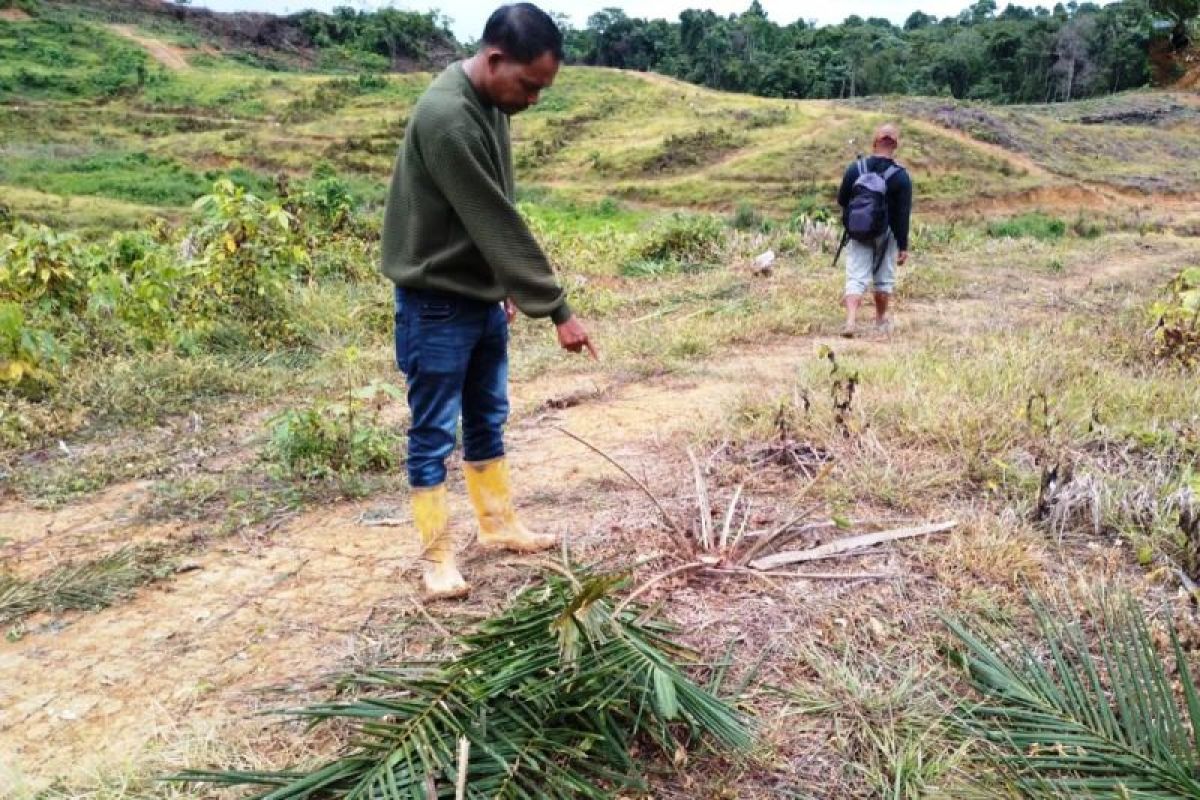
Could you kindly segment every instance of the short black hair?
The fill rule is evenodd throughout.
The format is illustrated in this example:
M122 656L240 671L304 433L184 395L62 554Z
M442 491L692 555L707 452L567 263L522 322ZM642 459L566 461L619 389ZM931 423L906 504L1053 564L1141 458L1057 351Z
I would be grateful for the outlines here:
M486 24L482 39L483 44L496 47L512 58L524 64L530 63L550 51L558 62L564 61L563 39L562 32L548 14L531 3L523 2L501 6L493 13Z

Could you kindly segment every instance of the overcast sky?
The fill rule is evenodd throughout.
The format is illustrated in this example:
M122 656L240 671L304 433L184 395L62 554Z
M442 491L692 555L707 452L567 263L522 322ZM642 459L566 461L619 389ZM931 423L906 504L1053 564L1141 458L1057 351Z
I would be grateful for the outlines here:
M285 14L312 8L326 11L336 6L350 6L366 10L388 5L409 10L425 11L436 8L453 20L452 29L460 40L477 39L491 11L504 0L455 0L290 0L193 0L193 5L204 6L220 11L253 10ZM940 17L956 14L971 4L972 0L857 0L838 2L809 0L760 0L771 19L784 25L798 19L815 20L822 24L835 23L852 14L868 17L885 17L901 24L913 10L920 10ZM745 11L751 0L657 0L653 3L633 3L621 0L543 0L542 8L569 14L577 27L583 27L589 15L604 7L621 7L631 16L649 16L676 20L680 11L688 8L708 8L723 14ZM1043 5L1052 6L1056 0L1043 0ZM997 4L1002 8L1006 3L1002 0ZM1017 3L1021 5L1034 5L1038 3Z

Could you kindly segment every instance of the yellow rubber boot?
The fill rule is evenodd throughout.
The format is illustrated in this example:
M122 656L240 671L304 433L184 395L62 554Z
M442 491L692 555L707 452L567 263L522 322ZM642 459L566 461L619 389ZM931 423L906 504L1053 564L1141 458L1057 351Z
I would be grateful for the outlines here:
M470 590L456 565L452 537L449 530L449 518L446 488L444 484L430 489L414 489L410 495L414 521L423 547L422 559L424 563L423 579L427 598L432 599L455 598L466 596Z
M467 489L478 520L480 545L492 548L501 548L523 552L534 552L547 549L555 544L557 537L551 534L536 534L531 532L518 520L512 501L507 461L502 457L487 462L465 463L464 468Z

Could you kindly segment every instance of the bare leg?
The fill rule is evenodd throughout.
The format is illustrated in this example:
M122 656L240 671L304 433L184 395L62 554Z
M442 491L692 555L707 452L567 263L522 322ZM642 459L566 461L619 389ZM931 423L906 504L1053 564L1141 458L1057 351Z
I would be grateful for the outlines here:
M847 294L844 298L844 302L846 309L846 321L842 336L851 337L852 338L857 320L857 313L862 300L862 295L856 294Z
M890 296L887 292L874 292L874 300L876 312L876 324L883 323L886 319Z

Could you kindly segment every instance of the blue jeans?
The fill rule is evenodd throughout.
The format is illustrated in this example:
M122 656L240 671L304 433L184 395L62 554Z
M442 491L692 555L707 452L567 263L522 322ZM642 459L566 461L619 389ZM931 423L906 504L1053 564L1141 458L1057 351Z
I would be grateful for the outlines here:
M395 294L395 339L397 367L406 375L411 421L409 432L407 471L412 488L426 488L441 485L446 479L445 459L455 449L457 425L461 416L465 459L474 463L504 456L503 431L510 410L507 395L507 359L508 325L502 305L448 293L397 288Z

